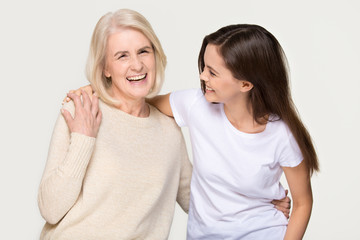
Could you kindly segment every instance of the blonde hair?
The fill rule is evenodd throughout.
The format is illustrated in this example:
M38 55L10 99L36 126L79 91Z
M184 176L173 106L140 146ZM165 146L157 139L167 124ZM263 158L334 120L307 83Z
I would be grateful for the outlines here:
M166 57L163 51L161 44L151 26L144 16L137 12L129 9L121 9L115 12L110 12L101 17L96 26L93 33L88 57L86 67L86 76L91 84L93 89L105 103L112 105L116 105L120 103L119 101L111 97L107 90L108 90L111 85L111 80L104 75L104 69L106 61L106 54L107 42L109 35L115 32L119 27L129 27L139 31L147 37L151 43L155 54L156 74L154 86L146 97L153 97L158 94L162 86L164 79L164 75L166 64Z

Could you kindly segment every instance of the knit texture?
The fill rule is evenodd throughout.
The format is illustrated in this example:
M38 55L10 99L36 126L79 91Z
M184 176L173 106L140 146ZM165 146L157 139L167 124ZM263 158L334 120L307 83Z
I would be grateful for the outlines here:
M76 133L70 133L64 118L60 115L57 120L51 140L47 162L39 190L38 200L40 211L46 222L41 234L41 239L108 239L167 239L173 217L176 199L184 211L188 212L190 189L190 184L192 167L188 158L183 137L180 130L173 119L162 114L155 108L150 105L150 116L146 118L138 118L121 111L100 101L99 105L103 115L101 126L96 139ZM64 106L74 115L74 106L72 102Z

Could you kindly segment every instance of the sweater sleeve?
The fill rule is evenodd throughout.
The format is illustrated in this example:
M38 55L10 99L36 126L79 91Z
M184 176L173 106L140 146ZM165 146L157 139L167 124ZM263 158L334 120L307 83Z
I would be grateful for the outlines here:
M85 175L88 164L92 154L95 143L95 138L90 137L77 133L70 133L64 118L61 114L60 114L56 122L49 149L47 161L40 185L38 195L38 203L41 214L46 221L51 224L56 224L62 219L74 204L79 196L81 190L83 179ZM73 114L74 110L74 106L69 104L65 107Z
M182 136L181 145L180 155L181 157L181 167L180 178L177 196L177 201L178 203L185 212L188 213L189 209L190 195L190 188L192 172L192 165L189 159L186 148L185 142L183 137Z

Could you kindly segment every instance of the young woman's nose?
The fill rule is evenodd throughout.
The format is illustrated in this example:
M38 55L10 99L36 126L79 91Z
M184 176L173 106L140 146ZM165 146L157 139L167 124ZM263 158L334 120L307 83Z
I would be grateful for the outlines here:
M204 70L200 75L200 80L202 80L206 82L208 81L208 78Z

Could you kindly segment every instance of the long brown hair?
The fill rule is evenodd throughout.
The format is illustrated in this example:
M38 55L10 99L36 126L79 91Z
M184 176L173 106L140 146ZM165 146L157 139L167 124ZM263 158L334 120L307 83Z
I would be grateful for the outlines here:
M208 44L213 44L219 47L219 53L223 58L226 65L236 79L249 81L255 86L250 90L249 97L253 112L253 119L260 124L266 123L267 115L274 114L285 122L294 136L300 148L305 161L311 175L315 171L319 171L319 165L317 155L309 133L300 119L290 93L287 61L283 49L277 40L272 34L262 27L257 25L243 24L225 26L213 33L206 36L203 41L199 56L198 62L199 72L203 71L205 65L204 60L205 49ZM205 92L205 86L204 81L200 81L203 92Z

